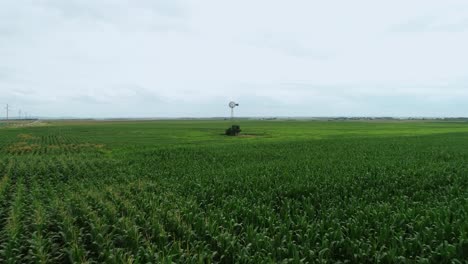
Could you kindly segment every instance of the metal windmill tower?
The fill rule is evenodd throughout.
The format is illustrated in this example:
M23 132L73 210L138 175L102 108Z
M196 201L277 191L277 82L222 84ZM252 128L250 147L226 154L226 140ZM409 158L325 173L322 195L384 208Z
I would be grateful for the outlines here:
M229 104L229 106L231 109L231 121L234 117L234 108L237 106L239 106L239 104L234 102L235 101L231 101Z

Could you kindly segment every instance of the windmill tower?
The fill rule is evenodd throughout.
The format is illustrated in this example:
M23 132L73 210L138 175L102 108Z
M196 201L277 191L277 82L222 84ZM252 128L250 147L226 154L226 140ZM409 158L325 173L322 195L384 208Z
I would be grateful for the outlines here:
M229 106L231 109L231 121L234 117L234 108L237 106L239 106L239 104L234 102L235 101L231 101L229 104Z

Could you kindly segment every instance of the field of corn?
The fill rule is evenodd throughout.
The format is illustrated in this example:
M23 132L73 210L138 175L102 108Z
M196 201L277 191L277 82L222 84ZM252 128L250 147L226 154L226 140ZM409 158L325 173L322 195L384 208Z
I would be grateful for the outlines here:
M0 127L0 263L280 263L415 263L468 263L468 123L443 122L347 122L289 121L240 121L243 136L227 137L222 134L229 125L228 121L186 121L90 122L52 122L43 126L14 128L6 126Z

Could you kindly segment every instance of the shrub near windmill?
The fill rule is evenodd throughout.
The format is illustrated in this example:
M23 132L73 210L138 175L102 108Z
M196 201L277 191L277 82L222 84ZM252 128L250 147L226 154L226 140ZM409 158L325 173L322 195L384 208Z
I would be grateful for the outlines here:
M233 125L225 131L225 134L229 136L238 136L241 131L240 126L238 125ZM234 108L237 106L239 106L239 104L232 101L229 104L230 109L231 107L231 120L235 119L234 118Z

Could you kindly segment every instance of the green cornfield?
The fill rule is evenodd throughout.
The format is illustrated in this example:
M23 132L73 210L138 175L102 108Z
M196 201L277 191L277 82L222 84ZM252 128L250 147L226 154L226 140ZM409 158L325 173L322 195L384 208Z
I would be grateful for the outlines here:
M40 126L0 127L0 263L468 263L468 123L460 122L399 121L385 122L267 121L239 121L243 132L238 138L222 135L230 123L226 121L98 121L50 122Z

